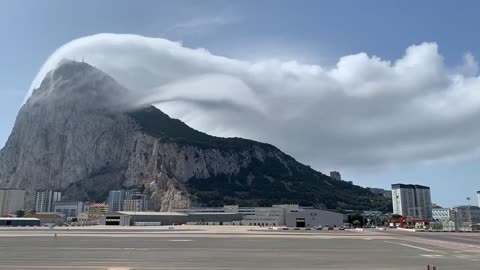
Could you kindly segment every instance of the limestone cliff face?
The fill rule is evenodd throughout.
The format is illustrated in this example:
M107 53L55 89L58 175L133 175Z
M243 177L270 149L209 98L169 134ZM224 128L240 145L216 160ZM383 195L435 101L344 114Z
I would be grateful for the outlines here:
M199 204L244 203L255 205L260 204L290 202L329 206L348 205L340 196L331 197L332 190L343 185L297 162L273 146L237 138L218 138L193 130L178 120L172 119L154 107L133 110L129 105L129 91L101 71L85 63L65 61L56 69L50 72L21 109L12 132L5 146L0 152L0 187L11 187L27 189L27 207L33 207L34 191L47 188L62 190L65 198L95 201L105 200L110 189L134 187L143 189L149 195L152 209L163 210L186 207L192 203ZM353 186L347 189L365 195L366 190Z

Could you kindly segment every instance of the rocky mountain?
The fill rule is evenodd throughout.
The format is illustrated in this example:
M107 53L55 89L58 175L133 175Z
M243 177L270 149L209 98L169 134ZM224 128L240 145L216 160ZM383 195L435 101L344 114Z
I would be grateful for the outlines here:
M27 189L27 206L32 207L35 190L48 188L61 190L66 199L104 201L111 189L136 187L143 190L147 194L154 209L165 210L196 205L221 206L225 204L235 204L255 206L282 203L297 203L331 208L366 209L387 209L390 203L382 196L376 195L367 189L342 181L334 180L298 162L272 145L239 138L219 138L194 130L179 120L173 119L153 106L137 109L128 106L130 92L105 73L85 63L65 61L46 76L40 87L35 90L18 114L14 128L5 146L0 152L0 187L13 187Z

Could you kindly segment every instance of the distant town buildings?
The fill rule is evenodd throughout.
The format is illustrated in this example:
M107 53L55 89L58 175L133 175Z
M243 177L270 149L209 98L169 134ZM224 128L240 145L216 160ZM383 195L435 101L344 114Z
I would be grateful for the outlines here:
M42 191L38 191L36 192L35 201L35 211L38 213L44 213L55 212L55 208L54 207L55 203L60 201L61 199L61 192L52 190L44 190Z
M65 218L78 218L81 213L85 212L88 208L87 209L87 205L85 202L77 201L62 201L58 202L55 202L54 207L54 212L62 214Z
M432 204L431 199L430 188L425 186L418 185L404 184L392 184L392 195L393 213L400 215L410 220L422 220L427 221L432 220Z
M480 223L480 207L476 206L473 206L467 205L465 206L461 206L453 207L451 211L452 211L452 219L456 222L475 224L476 224Z
M108 209L110 212L119 211L148 211L148 203L147 196L136 190L113 190L109 192L108 203Z
M93 204L89 206L88 215L89 218L97 218L106 214L107 214L108 210L108 205L101 203L96 203L98 204Z
M25 197L25 190L15 189L0 189L0 217L10 215L14 215L18 210L22 210L24 209Z
M432 210L432 217L433 221L440 222L444 222L449 221L452 219L451 210L450 208L446 208L434 207Z
M109 192L108 203L109 210L110 212L117 211L122 211L123 209L123 202L125 199L127 190L112 190Z
M123 201L123 210L126 211L147 211L148 209L148 203L147 196L138 192L138 193L129 195L128 198Z
M340 180L338 181L342 180L340 172L336 171L331 171L330 173L330 177L335 180Z

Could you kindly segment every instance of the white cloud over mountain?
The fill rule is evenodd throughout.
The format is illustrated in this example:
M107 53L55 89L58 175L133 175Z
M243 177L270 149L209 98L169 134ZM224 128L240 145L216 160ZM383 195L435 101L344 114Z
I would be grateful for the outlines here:
M165 39L144 37L135 35L99 34L78 39L66 44L53 53L43 66L33 82L30 90L38 86L45 75L64 58L87 62L106 72L138 95L134 102L141 104L153 103L173 117L181 119L194 128L219 136L240 136L274 144L300 160L317 168L335 168L377 166L409 161L432 161L471 155L479 151L477 140L480 136L480 78L478 74L478 64L471 53L465 54L463 66L455 67L446 66L435 42L409 46L400 60L390 61L362 53L341 57L335 66L327 67L275 60L252 62L213 55L205 49L191 49Z

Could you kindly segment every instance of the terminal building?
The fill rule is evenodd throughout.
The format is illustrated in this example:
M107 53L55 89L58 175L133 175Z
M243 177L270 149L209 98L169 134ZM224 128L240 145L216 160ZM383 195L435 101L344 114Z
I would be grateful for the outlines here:
M40 219L34 218L20 217L22 218L4 217L0 217L0 226L10 226L14 227L21 226L39 226L40 224Z
M344 218L343 214L323 210L315 209L303 208L296 204L286 204L284 205L274 205L271 207L240 207L236 205L230 206L210 208L200 208L176 209L175 211L189 214L190 215L194 213L204 213L212 216L219 213L231 213L240 214L243 218L239 219L240 215L235 217L237 219L230 222L224 222L223 226L228 224L235 225L262 226L275 227L287 226L292 227L312 227L330 225L335 225L339 226L343 225Z
M287 213L286 218L286 227L306 227L331 226L339 226L343 225L343 215L338 213L327 211L315 209L303 209L300 211L296 211Z
M117 226L143 226L175 225L186 224L209 225L237 225L279 227L283 226L294 227L340 226L344 223L344 215L339 213L316 209L302 208L298 205L294 204L292 205L274 205L271 207L240 207L236 205L232 206L203 208L199 208L177 209L173 212L142 212L122 211L110 212L100 217L99 222L102 225Z
M174 212L138 212L120 211L115 212L110 212L105 215L100 217L99 222L100 225L115 226L151 226L174 225L179 225L188 223L189 218L187 214L180 213Z

